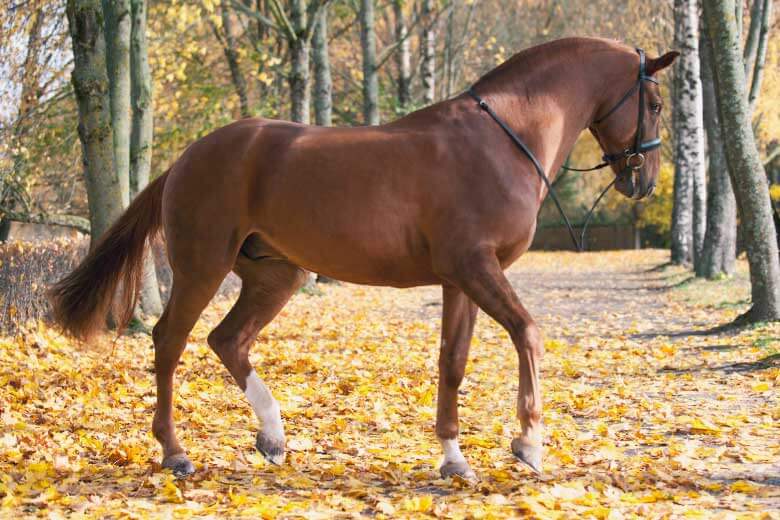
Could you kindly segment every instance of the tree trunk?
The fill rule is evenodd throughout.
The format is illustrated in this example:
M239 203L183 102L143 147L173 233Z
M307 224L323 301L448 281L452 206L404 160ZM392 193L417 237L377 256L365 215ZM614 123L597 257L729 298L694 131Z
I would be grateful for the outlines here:
M290 41L291 69L289 80L291 100L291 121L308 124L310 119L309 48L309 44L306 35L306 6L304 0L291 0L291 12L290 21L296 37Z
M378 103L379 92L376 50L376 41L374 25L374 0L361 0L360 7L360 18L363 78L362 86L363 94L363 106L364 124L369 125L378 125L380 121Z
M129 204L130 138L131 131L130 104L131 90L130 67L131 11L130 0L103 0L106 47L106 58L109 86L115 167L120 186L122 201L124 208Z
M735 265L737 232L736 213L736 204L727 167L717 107L712 70L712 61L711 46L703 24L700 39L700 54L703 91L704 119L707 139L708 171L707 225L702 256L696 263L696 276L714 279L730 275L734 272Z
M750 12L750 23L743 53L743 58L746 78L750 78L751 73L754 65L758 44L761 25L761 16L764 0L753 0Z
M79 118L78 130L83 150L83 158L90 215L91 241L93 247L101 236L121 213L123 208L120 182L114 170L113 144L108 81L106 65L106 55L102 8L99 0L68 0L66 8L73 47L74 62L72 76L74 91L78 106Z
M399 107L403 109L407 107L411 101L411 69L410 42L408 36L408 29L403 11L404 0L392 0L395 22L395 40L401 42L395 56L398 71L397 82L397 94Z
M714 56L714 72L719 114L724 136L729 136L725 143L726 156L739 210L750 269L752 307L742 319L749 321L780 320L780 263L766 176L761 162L751 126L749 105L746 94L746 84L736 25L733 18L734 0L704 0L703 4Z
M450 3L447 19L446 33L444 47L444 67L442 91L442 98L447 99L452 95L453 90L454 74L453 70L454 66L455 53L454 32L455 28L456 2Z
M768 38L772 14L772 0L763 0L759 35L752 79L750 86L748 102L751 115L755 109L760 91L761 84L763 77L763 73L767 50Z
M675 48L682 52L675 73L674 98L675 174L673 215L672 224L672 262L680 264L692 262L696 254L700 255L704 237L705 215L704 160L703 111L698 49L698 13L696 0L675 0Z
M152 152L153 125L152 85L148 56L148 47L146 33L146 0L131 0L132 16L131 63L131 93L132 127L130 145L130 183L131 197L133 197L147 185L150 179Z
M238 54L236 50L236 41L232 27L231 10L229 0L223 0L221 8L222 29L224 33L224 38L223 49L231 74L233 84L239 99L240 113L242 117L251 117L248 99L246 82L238 62Z
M315 123L320 126L332 126L332 80L331 76L327 30L328 18L328 10L327 5L321 12L312 37L312 52L314 64L314 97Z
M132 27L131 36L131 91L132 129L130 147L130 180L131 198L147 186L150 178L152 151L153 129L152 86L148 55L148 49L146 33L146 0L131 0ZM158 316L163 312L153 253L149 247L144 258L144 273L141 281L139 302L142 313L151 316Z
M421 75L423 87L423 101L426 105L433 103L435 96L435 34L433 10L433 0L422 0L422 31L420 44L422 56L421 70Z

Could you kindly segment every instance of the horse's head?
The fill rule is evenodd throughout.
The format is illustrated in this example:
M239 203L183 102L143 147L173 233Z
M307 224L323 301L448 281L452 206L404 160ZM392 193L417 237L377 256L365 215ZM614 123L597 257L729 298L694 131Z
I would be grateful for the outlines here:
M596 118L589 127L604 152L604 160L609 163L617 177L615 183L616 190L630 198L640 199L652 193L656 185L660 164L660 119L663 105L657 82L654 76L657 72L671 65L679 53L669 52L656 59L646 58L643 51L637 49L637 58L638 69L634 69L635 82L628 91L610 93L597 112Z

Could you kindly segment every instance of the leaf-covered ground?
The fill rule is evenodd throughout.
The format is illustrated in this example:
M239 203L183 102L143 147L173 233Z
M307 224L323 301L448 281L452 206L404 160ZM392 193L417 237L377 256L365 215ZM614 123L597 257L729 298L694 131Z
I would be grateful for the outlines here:
M691 281L682 269L661 266L668 256L660 250L594 254L532 253L519 260L509 276L545 331L547 352L542 369L548 447L544 477L535 477L513 460L508 446L514 430L517 358L505 332L481 314L461 395L461 446L481 480L476 484L438 479L440 451L433 432L440 296L436 287L402 290L327 284L320 295L298 294L254 345L253 362L281 403L287 431L287 464L274 468L252 449L257 422L239 390L206 344L205 337L231 302L214 301L192 334L178 373L178 433L199 471L189 481L178 481L158 467L159 449L149 431L155 400L150 339L142 333L80 346L42 326L21 337L0 339L0 517L181 517L192 516L273 518L388 517L424 516L494 518L514 516L622 518L627 517L780 517L780 325L767 325L723 333L706 333L744 310L748 292L744 272L732 280L714 283Z

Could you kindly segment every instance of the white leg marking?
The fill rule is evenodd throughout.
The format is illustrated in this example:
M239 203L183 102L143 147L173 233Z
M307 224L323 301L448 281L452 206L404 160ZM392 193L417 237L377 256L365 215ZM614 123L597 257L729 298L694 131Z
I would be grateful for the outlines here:
M457 438L451 439L445 439L439 438L440 443L444 452L444 460L443 464L454 463L465 463L466 461L460 450Z
M270 392L268 388L253 369L247 377L245 394L255 413L261 425L263 431L270 439L284 441L284 434L279 405Z

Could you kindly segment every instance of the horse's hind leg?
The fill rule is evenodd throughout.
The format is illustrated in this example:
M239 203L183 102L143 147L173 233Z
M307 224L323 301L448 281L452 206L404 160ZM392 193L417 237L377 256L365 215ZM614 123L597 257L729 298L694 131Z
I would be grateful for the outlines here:
M252 260L240 255L235 270L242 279L242 290L235 305L218 326L208 337L209 344L222 361L246 396L261 424L256 443L257 449L273 464L283 463L285 442L279 406L267 387L254 371L248 359L249 350L259 331L275 317L292 295L305 281L305 271L283 260L269 259Z
M157 388L157 404L152 426L153 432L163 449L163 467L172 469L176 476L185 476L194 472L194 467L185 454L176 437L173 416L173 383L174 373L180 357L186 345L187 337L203 310L217 290L227 271L216 270L208 275L193 276L189 272L186 277L175 270L170 299L162 316L153 329L153 337L155 353L155 372Z

